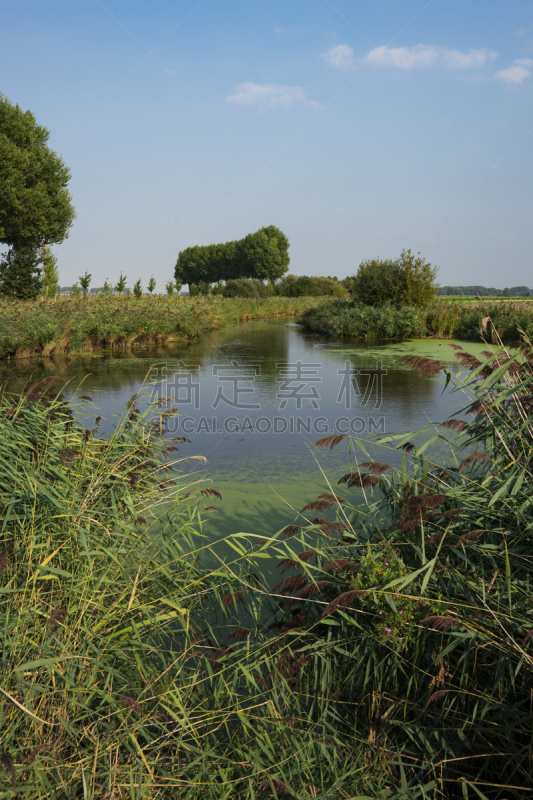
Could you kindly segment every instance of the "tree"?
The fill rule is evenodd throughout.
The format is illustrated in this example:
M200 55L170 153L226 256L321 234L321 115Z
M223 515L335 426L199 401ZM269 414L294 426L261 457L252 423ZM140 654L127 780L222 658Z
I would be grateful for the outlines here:
M107 278L105 279L104 285L102 289L102 294L107 295L112 295L113 293L113 288L111 284L109 282Z
M85 274L79 277L79 283L85 297L86 296L91 282L92 275L86 270Z
M272 284L284 275L288 268L289 260L288 253L289 241L275 226L270 226L260 230L255 233L249 234L237 244L235 259L239 277L255 278L261 280L267 279Z
M420 252L416 258L409 250L403 250L399 260L399 264L405 284L405 294L400 297L400 305L413 306L424 308L429 305L435 298L438 292L438 285L436 281L437 273L437 269L420 257Z
M147 288L151 295L152 294L156 286L156 282L152 275L149 281L147 287Z
M234 279L247 278L266 279L272 284L286 272L290 261L288 253L289 242L286 236L275 226L267 226L254 233L246 235L242 240L204 246L195 246L187 248L179 253L175 269L175 278L182 284L187 284L196 289L202 284L211 284Z
M133 293L136 298L139 299L142 297L142 292L141 281L139 278L134 284L133 289Z
M2 187L0 198L0 241L15 248L27 245L39 246L64 241L75 217L75 213L67 187L71 174L62 159L47 146L50 131L36 123L34 115L29 111L23 111L0 94L0 183Z
M55 297L60 292L59 281L59 273L56 256L47 250L46 253L42 259L43 283L44 296L48 298Z
M506 297L510 297L510 289L508 288L504 288L502 297L503 296Z
M119 281L118 279L116 286L115 284L115 289L119 294L123 293L126 287L126 285L127 279L125 275L124 277L121 270Z
M398 260L384 260L374 259L362 262L355 277L346 282L347 287L355 300L366 305L379 307L388 304L398 307L407 306L425 307L436 297L438 290L436 275L437 269L420 257L420 253L416 258L409 250L404 250Z
M174 294L175 288L175 284L170 278L165 285L166 292L168 296L172 296Z
M42 260L42 252L36 245L25 244L11 249L3 255L0 265L0 293L5 296L16 297L20 299L36 299L42 291L43 283L41 266Z

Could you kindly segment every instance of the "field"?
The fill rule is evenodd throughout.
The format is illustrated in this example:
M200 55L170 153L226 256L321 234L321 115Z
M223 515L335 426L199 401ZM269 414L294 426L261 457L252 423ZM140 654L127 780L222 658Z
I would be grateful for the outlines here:
M129 347L158 342L189 341L209 331L245 320L298 314L320 303L324 298L308 297L293 298L275 297L264 299L229 299L211 296L183 297L147 296L139 299L128 296L89 296L85 298L63 298L53 301L20 301L12 299L0 299L0 358L60 354L118 347Z

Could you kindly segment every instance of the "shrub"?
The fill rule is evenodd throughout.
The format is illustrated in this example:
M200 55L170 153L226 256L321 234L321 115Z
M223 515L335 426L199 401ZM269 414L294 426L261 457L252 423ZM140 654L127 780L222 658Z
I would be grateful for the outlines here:
M229 298L241 297L248 298L260 298L268 296L268 291L263 282L255 279L246 279L245 278L228 280L222 292L222 296Z
M348 293L344 286L339 282L329 278L314 276L302 276L288 275L279 282L276 286L276 294L289 297L308 296L324 296L347 297Z
M375 259L361 262L356 276L350 279L349 286L353 298L359 303L378 307L389 303L397 308L405 306L427 307L435 298L439 289L436 283L436 268L421 258L413 255L410 250L404 250L398 260L383 260Z
M363 305L341 300L333 300L305 311L298 319L298 323L302 325L306 330L332 337L339 336L359 337L400 338L414 336L421 336L425 335L424 312L413 307L395 308L389 305L380 307Z

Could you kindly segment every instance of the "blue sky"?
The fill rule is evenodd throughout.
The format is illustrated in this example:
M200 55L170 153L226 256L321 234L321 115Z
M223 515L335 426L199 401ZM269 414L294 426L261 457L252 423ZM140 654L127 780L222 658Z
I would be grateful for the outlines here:
M63 286L89 269L96 286L125 272L130 286L140 276L144 285L153 273L160 291L171 276L178 252L187 246L235 239L270 223L282 228L291 241L291 273L346 276L355 272L362 259L395 257L409 247L439 267L440 284L533 285L533 2L529 0L395 0L150 0L39 0L21 0L3 6L0 30L0 92L24 109L29 108L51 132L50 145L63 156L72 173L70 188L78 215L67 241L55 247Z

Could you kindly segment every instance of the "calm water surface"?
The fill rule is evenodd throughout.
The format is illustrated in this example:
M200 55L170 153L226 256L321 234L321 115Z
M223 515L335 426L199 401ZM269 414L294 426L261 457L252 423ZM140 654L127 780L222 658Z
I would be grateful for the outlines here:
M1 362L0 376L13 378L16 386L30 377L34 380L56 374L70 380L66 395L89 394L99 411L88 410L103 417L101 430L111 430L114 418L133 394L144 390L154 399L174 393L180 414L170 435L186 435L192 442L180 450L182 456L203 455L208 463L191 460L184 465L195 479L210 480L224 499L215 503L221 510L209 514L204 530L211 537L242 531L268 535L290 523L301 506L328 489L322 469L333 487L351 464L345 443L332 452L311 445L330 433L347 432L363 437L371 433L389 434L416 431L431 422L440 422L469 402L465 393L443 394L444 376L424 379L398 361L402 355L413 354L436 358L458 372L449 342L425 340L378 344L335 342L302 331L291 321L279 319L246 323L209 334L188 347L166 346L132 350L95 353L81 357L61 357ZM374 456L388 464L399 463L399 454L373 450ZM478 353L487 346L461 343L470 352ZM436 431L428 430L418 442Z

